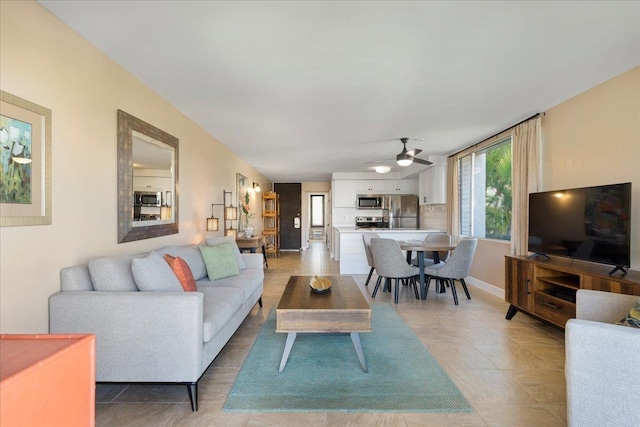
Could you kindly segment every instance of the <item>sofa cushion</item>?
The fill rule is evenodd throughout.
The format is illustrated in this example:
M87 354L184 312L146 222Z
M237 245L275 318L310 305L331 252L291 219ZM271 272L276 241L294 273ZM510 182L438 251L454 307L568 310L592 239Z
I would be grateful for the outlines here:
M203 295L203 342L209 342L220 330L236 313L244 300L242 293L239 289L227 287L211 287L199 290Z
M241 290L244 300L248 299L255 290L262 285L264 277L263 270L253 269L245 269L237 276L233 276L213 281L211 281L205 278L197 281L198 290L210 287L231 287Z
M620 325L632 327L636 328L640 328L640 297L638 299L625 318L621 319L618 323Z
M132 274L131 267L133 256L120 256L118 257L102 257L89 261L88 265L89 271L93 284L93 288L97 291L138 291L136 283Z
M192 274L191 270L186 261L179 257L174 257L168 254L164 254L164 259L169 265L171 269L178 279L181 285L185 292L193 292L197 291L196 283Z
M136 258L132 260L131 269L136 283L139 290L144 291L167 291L172 292L179 291L183 291L182 285L167 263L161 255L156 252L151 252L146 258Z
M233 246L228 242L224 242L213 246L200 246L200 250L203 256L207 271L210 280L215 280L231 276L235 276L239 274L239 270L235 258Z
M197 245L190 245L186 246L167 246L156 251L162 255L168 254L174 257L180 257L187 263L195 280L201 279L207 276L206 267L201 253L199 250Z
M223 237L210 237L206 239L206 245L216 245L222 243L229 242L234 249L234 253L239 271L247 268L243 257L242 256L238 246L234 238L229 236Z

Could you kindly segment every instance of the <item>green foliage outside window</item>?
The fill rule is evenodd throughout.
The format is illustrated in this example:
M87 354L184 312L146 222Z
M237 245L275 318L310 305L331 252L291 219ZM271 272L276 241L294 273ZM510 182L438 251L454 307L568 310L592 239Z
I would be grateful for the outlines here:
M512 156L511 143L506 143L490 149L486 153L486 200L485 204L486 224L486 238L505 240L510 240L511 234L512 196Z

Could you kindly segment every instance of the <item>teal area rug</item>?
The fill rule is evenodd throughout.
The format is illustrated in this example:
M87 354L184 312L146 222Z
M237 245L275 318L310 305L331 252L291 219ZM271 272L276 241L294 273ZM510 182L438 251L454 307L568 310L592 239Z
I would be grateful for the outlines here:
M362 344L369 371L364 373L349 335L298 335L283 373L278 370L287 335L275 332L275 312L271 313L262 328L228 396L223 410L230 412L352 411L357 412L471 412L472 408L461 393L394 309L386 304L372 304L372 332L360 334Z

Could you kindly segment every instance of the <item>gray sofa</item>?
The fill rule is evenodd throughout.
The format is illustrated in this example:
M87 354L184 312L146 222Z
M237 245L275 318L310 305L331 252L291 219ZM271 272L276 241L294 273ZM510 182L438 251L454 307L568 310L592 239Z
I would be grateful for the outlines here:
M197 411L197 385L200 378L257 302L262 306L263 278L263 254L241 254L232 239L220 238L207 243L214 244L224 241L233 242L239 275L211 281L207 276L207 270L198 245L165 247L156 251L160 255L167 254L185 259L196 281L197 292L185 292L183 288L149 291L149 283L139 289L132 270L133 260L145 258L148 254L95 259L86 264L65 268L61 271L61 291L51 296L49 300L50 333L92 333L96 335L96 381L124 383L181 383L187 386L193 410ZM150 274L168 274L161 265Z
M566 323L565 340L566 353L565 364L565 371L567 395L567 419L569 427L594 426L637 426L639 421L640 407L640 396L638 379L640 375L640 329L614 324L626 316L639 296L581 289L577 291L576 310L576 319L571 319Z

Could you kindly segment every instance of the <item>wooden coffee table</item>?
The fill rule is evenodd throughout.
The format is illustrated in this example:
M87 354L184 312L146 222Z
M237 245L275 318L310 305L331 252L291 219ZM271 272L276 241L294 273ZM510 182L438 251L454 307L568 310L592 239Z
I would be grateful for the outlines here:
M309 285L313 276L291 276L276 310L276 332L288 334L279 369L279 373L283 371L298 333L333 334L349 334L353 343L363 371L368 372L360 340L359 333L371 333L371 309L351 276L322 276L328 278L333 282L330 291L321 294L313 293Z

